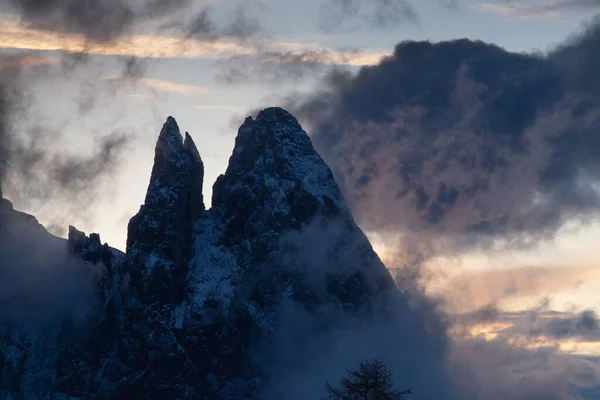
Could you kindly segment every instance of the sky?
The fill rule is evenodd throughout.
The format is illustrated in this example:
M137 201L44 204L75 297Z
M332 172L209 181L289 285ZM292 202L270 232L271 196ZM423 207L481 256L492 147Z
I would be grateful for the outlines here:
M527 0L523 1L427 0L419 1L289 0L139 0L135 2L57 0L53 2L4 0L0 1L0 177L4 196L12 200L16 208L35 215L54 235L65 236L69 223L86 232L96 232L113 247L125 249L127 223L142 203L150 176L155 142L163 122L172 114L183 131L191 132L205 164L205 200L210 203L212 182L225 171L239 125L247 115L272 104L286 107L296 115L335 174L361 227L366 231L380 257L392 271L415 268L428 295L439 298L445 311L469 327L466 333L489 340L500 337L516 341L535 338L575 355L600 356L600 337L595 313L600 312L600 271L598 262L600 176L593 152L598 148L598 89L592 78L593 48L600 41L594 16L600 13L600 2L592 0ZM432 41L414 47L408 41ZM471 158L479 167L464 167ZM455 41L464 38L482 43Z

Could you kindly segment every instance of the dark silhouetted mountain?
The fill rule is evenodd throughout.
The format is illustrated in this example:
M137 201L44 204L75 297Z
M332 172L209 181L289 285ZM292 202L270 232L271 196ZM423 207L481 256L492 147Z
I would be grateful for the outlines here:
M311 315L334 309L333 315L353 315L366 322L387 319L390 298L397 293L395 283L353 218L328 167L317 153L295 117L278 107L262 110L255 119L249 117L240 128L227 170L214 184L211 209L205 210L202 193L204 167L197 148L187 132L184 140L174 119L169 116L158 138L152 173L145 200L139 211L129 222L126 255L101 244L98 234L87 236L70 226L68 241L50 236L34 219L11 209L6 201L0 205L0 234L12 238L12 248L1 248L0 281L13 286L14 295L41 316L38 320L30 313L3 313L0 341L0 392L11 398L75 399L259 399L265 380L265 365L259 351L277 336L285 308L296 307ZM336 328L336 318L323 318L318 328L324 331ZM48 288L36 285L39 270L52 277ZM2 293L3 308L10 309L14 303ZM33 279L19 286L23 271ZM13 233L23 229L23 237ZM19 263L31 263L25 269Z

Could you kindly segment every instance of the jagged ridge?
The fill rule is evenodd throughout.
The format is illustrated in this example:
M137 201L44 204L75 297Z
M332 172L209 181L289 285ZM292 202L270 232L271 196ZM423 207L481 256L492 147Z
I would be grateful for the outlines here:
M108 246L101 246L98 235L87 236L71 227L69 233L69 250L87 262L105 265L107 273L99 281L101 303L100 320L67 349L56 375L63 378L53 385L55 397L129 399L145 398L216 399L259 398L262 370L249 355L249 350L276 334L281 303L293 302L313 313L321 307L335 307L349 314L362 313L375 319L387 295L395 290L393 280L354 221L330 170L314 149L308 136L294 117L281 108L269 108L260 112L255 119L249 117L240 128L227 170L214 184L211 210L205 210L202 194L204 164L188 132L183 139L175 120L169 116L161 131L155 149L154 164L144 203L128 225L127 253L122 261L109 256Z

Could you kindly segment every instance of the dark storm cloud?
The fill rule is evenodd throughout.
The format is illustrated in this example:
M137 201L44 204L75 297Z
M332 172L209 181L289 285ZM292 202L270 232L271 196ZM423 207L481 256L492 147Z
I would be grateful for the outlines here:
M315 50L309 49L297 52L291 51L276 51L269 49L264 49L259 45L257 49L259 55L234 57L222 63L223 69L216 77L219 81L229 84L243 84L260 82L268 84L295 83L306 78L321 77L333 68L337 64L347 63L352 53L356 54L359 52L343 52L335 53L329 50Z
M329 31L335 30L347 24L351 23L364 24L368 27L374 29L382 29L399 25L399 24L410 23L414 24L418 23L418 16L412 4L409 0L375 0L371 1L349 0L327 0L323 5L320 24L322 29Z
M26 27L53 32L81 35L86 41L76 53L71 50L63 53L62 62L65 69L70 72L79 65L87 63L89 46L98 43L111 43L133 34L135 29L141 28L146 30L161 24L169 24L181 17L180 13L192 4L191 0L28 0L3 0L9 11L20 17L21 21ZM140 73L143 69L146 61L133 56L123 59L125 76L131 72Z
M19 83L21 63L17 61L22 57L19 55L15 56L14 55L1 57L0 68L0 181L3 179L11 157L11 151L13 147L14 138L12 134L11 119L12 113L17 111L21 107L22 93Z
M7 131L7 128L4 123L7 117L10 108L10 104L7 100L7 95L5 87L0 85L0 184L6 170L9 154L9 150L11 147L9 141L11 138Z
M231 40L241 42L253 53L238 55L219 61L220 72L215 77L218 81L228 84L244 84L261 83L276 84L294 82L326 72L330 68L330 64L344 62L344 55L340 56L329 50L319 49L307 49L299 51L282 51L273 48L272 40L257 35L263 30L257 18L252 15L256 5L247 4L234 8L229 19L222 24L217 24L211 9L207 8L198 13L194 19L184 27L186 37L201 40L215 41L222 40Z
M435 233L439 237L452 237L467 246L486 239L551 235L566 219L584 219L595 215L600 208L600 162L597 153L600 148L600 85L595 77L600 67L600 31L596 23L582 35L547 55L510 53L496 46L465 40L438 43L404 42L399 44L392 55L375 66L362 68L357 74L333 73L321 85L325 88L304 100L291 99L292 107L307 124L316 146L333 168L357 217L366 228Z
M102 42L112 41L121 36L129 33L134 24L150 20L154 20L174 14L189 4L189 0L137 0L133 1L117 0L4 0L11 10L19 15L25 23L34 28L52 31L80 34L91 41Z
M96 152L88 157L82 157L59 155L51 159L44 159L41 152L39 158L35 158L30 165L25 166L29 171L39 163L45 164L43 168L49 173L49 181L56 183L59 190L70 190L77 191L89 189L90 182L103 173L113 169L118 158L130 139L128 136L119 134L110 134L97 141L96 147ZM25 175L29 172L23 171Z
M59 218L91 215L94 202L104 195L106 190L110 190L109 183L119 169L124 153L133 140L132 136L115 133L101 136L95 142L93 152L80 154L45 147L48 143L35 144L51 132L46 128L42 129L34 129L25 137L13 138L8 149L10 153L7 163L8 173L4 182L12 200L16 205L30 209L39 207L50 201L57 201L61 203L60 212L54 216L57 220L50 221L56 225L65 225L66 221Z
M596 313L592 310L586 310L576 313L552 313L548 315L541 312L527 313L517 316L513 316L513 321L514 325L500 332L509 335L525 335L534 338L541 337L556 340L574 339L579 341L588 342L596 342L600 341L600 328L598 319Z
M192 38L210 40L217 40L224 38L244 39L255 35L262 29L257 19L250 15L249 11L252 7L252 4L245 4L244 6L238 5L231 13L229 20L220 25L216 23L211 9L207 8L200 11L192 20L186 28L186 33L188 37Z

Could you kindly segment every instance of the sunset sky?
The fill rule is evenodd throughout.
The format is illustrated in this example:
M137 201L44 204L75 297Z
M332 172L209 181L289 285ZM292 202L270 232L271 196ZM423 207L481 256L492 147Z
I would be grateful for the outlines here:
M357 73L361 67L379 64L381 59L392 54L397 43L408 40L437 42L465 38L495 44L510 52L545 54L585 31L600 8L600 2L569 0L479 1L471 0L375 1L371 2L260 0L246 2L229 0L199 0L156 18L145 18L106 38L77 24L61 25L62 17L40 21L40 14L24 15L12 1L0 2L0 69L18 96L8 118L11 136L20 142L21 156L8 161L2 185L4 196L12 200L16 208L35 215L52 233L64 237L69 223L88 233L96 232L113 247L125 249L127 223L142 204L152 167L154 144L163 122L170 115L194 138L205 164L204 196L209 207L213 181L225 170L238 128L244 117L265 106L294 104L294 100L320 89L327 74L335 67ZM443 298L443 308L459 321L456 330L460 336L460 321L465 321L469 334L517 341L528 337L527 346L546 344L577 355L600 355L600 330L593 312L600 312L599 226L595 209L574 219L559 219L560 226L523 246L511 245L511 237L494 237L492 244L458 247L450 241L451 252L440 238L453 232L419 231L418 223L398 226L370 223L360 202L352 201L352 210L384 262L393 270L418 263L427 294ZM194 22L191 16L208 9L211 22L198 31L171 22L176 21ZM436 249L413 256L412 243ZM468 318L486 310L496 314L494 318ZM312 122L298 115L306 130L312 136ZM48 174L48 165L62 166L57 174ZM75 170L66 167L66 160L79 160ZM514 179L528 179L526 167L519 172ZM407 210L395 206L393 211L401 216ZM385 9L386 4L398 4L394 12ZM597 175L590 178L597 191ZM115 29L110 20L105 29ZM32 162L36 154L42 162Z

